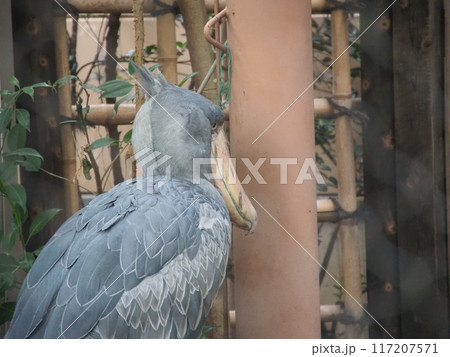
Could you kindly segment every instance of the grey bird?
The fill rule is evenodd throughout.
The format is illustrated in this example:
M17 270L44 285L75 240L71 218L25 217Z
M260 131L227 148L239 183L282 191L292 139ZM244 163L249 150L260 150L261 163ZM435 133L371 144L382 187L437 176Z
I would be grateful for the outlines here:
M240 227L252 231L257 221L256 212L238 181L232 182L236 175L229 163L228 151L222 126L224 118L220 108L200 95L168 83L161 73L152 74L144 67L134 67L148 98L136 116L133 131L133 147L147 176L126 181L97 197L65 222L45 246L25 279L19 295L14 316L5 338L199 338L204 322L225 275L231 239L231 220ZM144 165L149 159L163 154L167 161L159 165ZM224 155L222 160L211 158L219 155Z

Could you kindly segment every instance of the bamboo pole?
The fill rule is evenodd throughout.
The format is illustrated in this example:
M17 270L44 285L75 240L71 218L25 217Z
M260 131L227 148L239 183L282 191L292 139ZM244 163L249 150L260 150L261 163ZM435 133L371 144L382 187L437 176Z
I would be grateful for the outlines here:
M315 13L324 13L330 10L329 4L327 0L311 0L312 2L312 12Z
M112 104L91 104L89 114L88 112L87 120L92 123L96 125L130 125L134 119L136 114L136 104L121 104L118 109L117 113L114 117L113 113L114 105ZM78 116L75 104L72 107L72 118L76 119Z
M103 0L99 1L85 0L67 0L68 4L74 7L78 12L83 13L107 13L111 12L130 13L132 12L133 0ZM155 10L157 6L154 0L144 0L144 12L149 13ZM208 12L214 12L214 4L215 0L204 0L205 5ZM219 0L220 11L224 8L226 4L226 0Z
M334 109L330 102L325 98L315 98L314 101L314 112L315 116L322 118L332 117L330 116L334 115Z
M204 0L205 6L208 12L212 13L213 12L217 13L219 11L223 10L226 6L226 0ZM217 6L216 4L218 4L218 8Z
M361 320L363 313L362 306L362 297L360 251L356 234L356 223L353 217L340 221L339 236L342 251L341 255L343 264L342 272L344 285L347 292L344 292L345 311L348 316L356 321ZM341 208L348 212L353 212L357 209L355 174L354 152L350 117L340 116L335 122L336 146L336 157L338 165L338 197ZM333 51L333 58L337 59L333 66L333 89L334 99L337 104L350 109L351 100L350 56L346 50L348 45L348 20L347 13L342 9L332 11L331 19ZM347 326L346 333L346 338L356 338L362 336L356 323Z
M199 88L207 74L214 60L211 47L205 39L203 33L204 27L206 23L206 9L203 1L181 0L177 0L182 14L186 31L189 53L192 65L192 71L199 73L193 77L195 88ZM217 100L217 92L213 77L211 76L202 92L202 95L214 102Z
M318 222L336 222L340 221L343 217L343 212L340 211L340 207L337 205L335 200L328 198L319 198L317 201ZM364 201L364 197L357 197L357 205L358 209L363 206Z
M319 223L324 222L328 223L332 222L335 223L339 222L342 217L336 204L336 201L331 199L317 199L317 220Z
M133 0L133 13L134 19L135 41L135 58L134 58L136 65L141 66L144 62L144 19L143 14L144 0ZM145 96L139 84L136 84L135 89L135 102L136 106L135 110L137 113L145 101ZM134 178L137 176L137 164L134 159L131 166L131 177ZM131 144L125 156L126 160L129 160L134 154L134 150ZM130 177L126 177L127 180Z
M113 114L113 104L91 104L88 116L89 121L96 125L127 125L132 124L136 114L136 108L135 104L121 104L115 116ZM333 108L325 98L314 98L314 115L325 119L332 116L335 114ZM352 99L352 108L358 109L360 105L360 99ZM77 117L76 106L72 106L72 118L76 119ZM228 120L228 110L224 109L224 113L226 118L225 120Z
M132 12L132 4L133 0L103 0L99 1L85 0L67 0L68 4L74 7L79 13L107 13L111 12L130 13ZM329 5L327 4L327 0L312 0L312 13L322 13L329 12ZM144 11L148 13L155 11L156 5L154 0L144 0ZM214 12L215 0L204 0L206 10L210 13ZM219 11L223 10L226 5L226 0L219 0Z
M314 113L316 117L325 118L329 118L333 116L334 116L335 112L333 105L329 102L327 98L315 98L314 101ZM360 98L352 98L350 108L358 110L361 106L361 102Z
M133 0L133 14L134 18L135 40L135 51L134 60L137 66L143 65L144 61L144 29L143 8L144 0ZM136 96L135 100L136 106L136 113L140 108L145 100L145 95L142 93L141 86L137 84L136 87Z
M72 182L64 181L65 216L68 218L78 211L80 207L76 173L76 154L73 136L73 129L71 124L60 125L61 136L63 176ZM66 14L56 10L54 18L55 50L57 76L61 78L70 74L68 54L68 47L66 25ZM72 115L71 106L71 91L69 82L58 89L59 103L59 112L62 117L69 117Z
M108 13L112 12L125 13L132 13L134 5L135 0L99 0L95 1L89 0L68 0L67 3L75 8L80 13ZM154 10L156 6L154 0L142 0L144 12L150 12Z
M161 15L157 17L157 38L158 56L158 60L162 65L161 70L168 81L175 84L178 82L177 73L177 52L176 45L175 20L174 13L170 12ZM161 0L162 3L173 6L175 0Z

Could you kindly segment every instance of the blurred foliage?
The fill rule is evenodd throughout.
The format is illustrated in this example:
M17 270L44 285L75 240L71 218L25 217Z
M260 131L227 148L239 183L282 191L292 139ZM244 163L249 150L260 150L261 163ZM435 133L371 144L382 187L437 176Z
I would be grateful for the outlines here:
M331 24L330 15L318 18L312 18L312 25L313 54L314 64L314 77L316 81L313 88L325 97L332 97L332 84L333 80L332 67L332 51ZM338 181L334 175L336 162L335 141L335 126L334 119L323 118L315 116L315 138L316 146L320 149L316 156L316 162L319 169L327 184L325 185L317 185L318 192L328 192L330 188L337 189ZM349 23L349 56L355 61L360 62L360 46L358 42L353 43L359 34L359 22L352 19ZM358 140L354 140L356 166L357 168L357 188L358 194L362 194L362 150L361 145ZM358 66L351 69L351 76L353 79L361 77L361 68ZM360 137L360 123L354 123L354 138ZM352 88L352 96L356 99L359 95L359 90L356 88Z
M26 247L32 238L43 229L46 225L61 209L52 208L42 212L33 219L26 233L25 224L29 218L27 206L27 197L25 189L21 184L15 183L19 166L27 171L39 171L43 158L35 149L25 147L27 136L30 132L30 115L28 111L17 107L17 101L23 95L27 95L34 101L34 88L48 87L55 91L62 83L39 83L29 86L21 87L20 82L16 77L11 77L10 82L16 90L1 90L2 104L0 111L0 194L10 207L12 214L8 230L0 230L0 302L0 325L10 320L15 306L15 301L5 302L7 292L20 286L19 271L28 272L41 249L30 252L26 251ZM13 249L20 252L13 254Z

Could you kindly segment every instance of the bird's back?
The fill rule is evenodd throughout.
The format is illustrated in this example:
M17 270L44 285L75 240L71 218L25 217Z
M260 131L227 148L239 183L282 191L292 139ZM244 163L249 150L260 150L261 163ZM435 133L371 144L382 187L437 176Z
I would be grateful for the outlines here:
M231 226L227 210L219 194L210 183L204 181L198 186L188 181L174 178L168 181L156 177L152 182L142 178L128 181L97 197L87 206L64 223L42 251L25 280L18 298L16 310L6 338L77 338L90 337L113 338L171 338L196 337L200 332L205 317L224 278L230 244Z

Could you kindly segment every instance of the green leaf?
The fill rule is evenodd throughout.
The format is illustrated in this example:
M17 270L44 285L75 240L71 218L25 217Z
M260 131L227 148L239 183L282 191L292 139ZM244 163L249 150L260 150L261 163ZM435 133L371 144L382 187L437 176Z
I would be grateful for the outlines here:
M7 128L11 121L13 117L13 110L10 108L3 108L1 109L0 110L0 133L1 133Z
M16 163L23 167L25 170L31 172L35 172L39 171L40 167L41 167L42 161L40 158L30 156L26 156L25 160L16 160Z
M17 260L12 256L8 254L2 253L0 253L0 273L4 273L16 271L19 266L19 264Z
M12 92L6 96L5 97L3 102L4 106L8 106L12 103L15 102L20 95L22 93L19 91L14 91L16 92Z
M64 85L69 81L73 79L77 79L77 77L73 75L70 75L63 77L55 81L53 85L54 88L58 88Z
M103 91L101 98L114 98L123 96L127 94L132 90L133 86L131 83L121 80L113 80L104 83L98 87Z
M130 141L132 137L132 129L131 129L124 135L123 140L123 142L126 143L130 142Z
M110 146L116 144L117 144L118 141L109 137L103 137L105 138L101 138L94 141L89 147L90 150L94 150L100 148Z
M77 114L78 124L83 133L87 135L87 132L86 119L83 113L84 113L84 108L82 104L84 102L80 96L76 104L76 110Z
M8 184L4 182L0 175L0 193L8 198L8 202L13 210L13 215L14 217L11 221L11 227L12 233L17 225L21 226L25 221L27 219L28 213L26 205L26 194L25 190L23 186L19 184ZM14 239L14 237L10 236L6 238L6 240L10 239ZM20 229L18 231L20 234Z
M50 87L51 89L52 85L46 82L40 82L38 83L36 83L30 86L33 88L40 87Z
M22 148L20 149L14 150L3 154L4 157L19 155L29 157L35 157L41 159L39 160L43 160L43 158L35 149L29 148Z
M9 180L14 177L17 173L17 166L13 163L9 161L3 161L5 162L0 162L0 173L1 171L0 178L5 182Z
M18 121L18 123L28 131L30 132L30 115L28 111L24 109L16 109L16 117Z
M14 302L5 302L1 304L0 305L0 325L1 325L12 320L13 315L15 308L16 303Z
M84 116L88 114L90 110L90 105L86 105L86 106L82 108L82 113Z
M23 225L27 219L28 217L28 211L25 209L21 207L16 207L15 211L17 216L18 222L18 224Z
M328 165L324 164L321 164L320 167L321 170L326 171L331 171L331 169Z
M130 60L128 64L128 71L130 75L133 75L135 72L135 70L132 64L133 63L134 63L133 59L131 57Z
M0 242L2 242L4 238L5 234L4 234L3 230L0 230Z
M329 179L329 180L336 188L338 184L338 183L337 179L335 177L331 176L327 178Z
M6 89L0 89L0 95L7 95L11 93L12 93L12 92Z
M60 125L67 124L75 124L79 122L76 120L67 120L65 121L60 122Z
M3 273L0 273L0 298L4 297L5 292L9 290L14 287L16 283L15 274L14 272L7 272Z
M4 187L3 193L14 203L14 205L22 208L26 211L26 192L23 186L19 184L5 184Z
M157 52L157 45L153 44L151 45L149 45L145 47L145 53L148 55L152 54Z
M7 138L7 143L8 147L10 150L14 150L19 149L24 147L26 142L26 130L23 126L19 125L14 125L9 132Z
M176 44L176 46L183 50L185 48L187 44L187 42L177 41Z
M41 155L34 149L30 148L20 148L3 154L3 156L6 160L14 162L16 164L20 165L28 171L38 171L42 163L43 159Z
M201 333L201 337L199 338L203 339L206 339L206 335L214 329L214 326L204 325L202 328Z
M18 79L14 76L13 76L9 79L9 83L10 83L15 86L19 88L20 88L20 83Z
M84 157L82 161L83 172L85 177L87 180L91 180L92 178L92 176L90 174L90 170L92 169L92 165L89 160L85 157Z
M113 115L115 116L120 105L121 104L124 102L131 101L135 98L135 93L134 91L129 93L125 96L116 101L115 105L114 103Z
M22 91L26 94L29 95L32 100L34 100L34 90L32 86L28 86L23 88L22 87Z
M150 72L152 72L158 68L162 66L162 64L158 63L157 63L153 65L149 68Z
M62 210L57 208L53 208L45 211L39 214L32 222L30 226L29 233L29 238L30 238L40 232L57 213L61 211Z
M25 252L20 259L19 262L20 267L26 272L28 273L32 266L36 258L35 257L32 253L28 252Z
M2 241L1 241L3 248L5 252L11 252L17 240L19 232L19 229L17 225L13 224L13 226L12 230L7 233L2 237Z
M194 72L190 74L185 77L178 85L180 87L187 81L194 76L198 74L198 72Z
M77 113L79 117L82 116L83 100L81 96L80 96L77 101L76 104Z
M86 89L89 90L91 90L98 93L100 93L103 91L100 88L89 83L82 83L81 86Z

